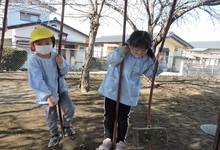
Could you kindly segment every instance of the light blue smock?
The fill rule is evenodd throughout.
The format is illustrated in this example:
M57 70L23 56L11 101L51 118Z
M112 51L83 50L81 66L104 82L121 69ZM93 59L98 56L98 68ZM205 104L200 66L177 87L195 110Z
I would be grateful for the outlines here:
M48 95L53 95L54 97L54 102L58 103L59 98L58 89L58 75L57 64L55 60L55 58L57 54L56 52L51 52L51 57L47 59L42 58L35 54L36 53L32 54L29 60L28 67L28 81L30 86L36 94L36 103L39 104L48 104L47 99ZM64 76L68 73L69 69L69 68L64 59L63 57L63 62L62 64L58 64L58 66L60 70L60 94L63 92L68 90L67 84L64 78Z
M143 74L148 77L152 77L155 64L153 60L146 53L146 55L139 58L135 58L130 51L130 48L126 54L123 52L121 47L117 47L117 48L112 51L112 52L108 54L107 59L108 64L109 62L109 67L107 73L100 86L98 90L98 92L104 96L116 101L117 100L118 84L120 67L120 63L121 63L123 59L122 77L121 80L120 103L130 106L136 106L138 102L138 99L140 91L140 78L142 74ZM157 75L158 75L163 72L164 71L162 70L166 68L166 64L159 64L158 66Z

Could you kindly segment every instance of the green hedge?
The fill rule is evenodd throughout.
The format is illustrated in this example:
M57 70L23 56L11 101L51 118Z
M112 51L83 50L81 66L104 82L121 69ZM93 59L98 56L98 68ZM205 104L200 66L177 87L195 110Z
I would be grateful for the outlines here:
M16 71L20 69L21 69L21 68L24 64L27 59L27 52L25 50L16 48L8 47L4 47L3 49L3 53L2 60L0 68L1 70L12 71Z

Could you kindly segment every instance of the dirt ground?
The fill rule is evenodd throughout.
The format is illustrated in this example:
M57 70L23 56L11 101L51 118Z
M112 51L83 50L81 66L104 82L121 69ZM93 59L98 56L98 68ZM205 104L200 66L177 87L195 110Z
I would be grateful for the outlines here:
M160 76L156 78L158 87L154 88L152 103L151 127L165 127L167 131L167 137L168 141L165 149L174 150L211 150L214 142L214 137L203 132L199 127L203 124L216 124L220 107L220 79L214 78L194 78L167 76ZM46 125L44 121L44 113L40 105L34 104L35 95L28 86L27 81L27 73L0 73L0 150L43 150L47 149L47 145L49 137L49 133ZM78 88L79 75L75 74L68 74L66 78L69 88L70 95L75 105L76 111L73 122L74 126L79 128L82 133L86 138L85 149L90 150L95 150L103 140L103 97L97 91L97 90L104 75L96 74L91 74L90 81L91 91L87 93L81 93ZM138 147L133 143L132 136L132 128L137 127L143 128L147 126L147 107L149 96L150 84L144 76L142 82L142 87L138 106L132 108L129 131L127 138L127 150L147 150L149 147L144 144ZM153 144L153 150L160 150L163 148L154 148Z

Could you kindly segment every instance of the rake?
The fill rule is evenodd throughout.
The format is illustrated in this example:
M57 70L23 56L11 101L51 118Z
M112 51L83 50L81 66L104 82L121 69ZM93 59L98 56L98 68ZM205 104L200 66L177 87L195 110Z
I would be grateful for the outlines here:
M151 127L151 106L153 91L154 87L154 83L159 62L156 58L155 67L153 73L150 92L148 105L147 120L148 125L144 128L133 128L132 133L132 134L134 145L138 146L145 145L149 145L149 149L151 150L152 149L152 145L154 145L158 147L166 147L167 145L167 133L166 128L162 127ZM169 29L172 19L176 4L177 0L174 0L172 6L168 20L166 26L165 30L159 51L160 52L162 52L164 43L166 38L167 33Z
M81 133L79 129L80 128L74 128L75 134L67 137L63 136L59 142L59 147L62 147L62 150L73 150L79 147L83 147L84 145L85 139L83 135ZM61 52L62 39L63 27L64 14L65 4L65 0L63 0L62 3L62 10L61 19L60 32L59 41L58 54L61 54ZM64 131L62 115L60 104L58 101L58 108L60 124L62 133L62 135L64 135ZM59 73L58 80L58 92L60 96L59 90L60 88L60 82L59 78L60 74L59 68L57 65L58 75Z

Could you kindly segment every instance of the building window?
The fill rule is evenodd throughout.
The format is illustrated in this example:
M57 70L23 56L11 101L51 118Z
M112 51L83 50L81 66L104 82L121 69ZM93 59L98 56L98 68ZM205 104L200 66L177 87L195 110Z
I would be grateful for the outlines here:
M168 63L169 53L169 48L163 48L162 52L164 59L165 57L166 65Z
M65 45L64 47L66 48L73 49L75 48L74 45Z
M55 24L50 25L53 27L57 27L57 25Z
M20 12L20 20L27 21L35 22L39 19L39 15L37 14L33 14L24 12Z

